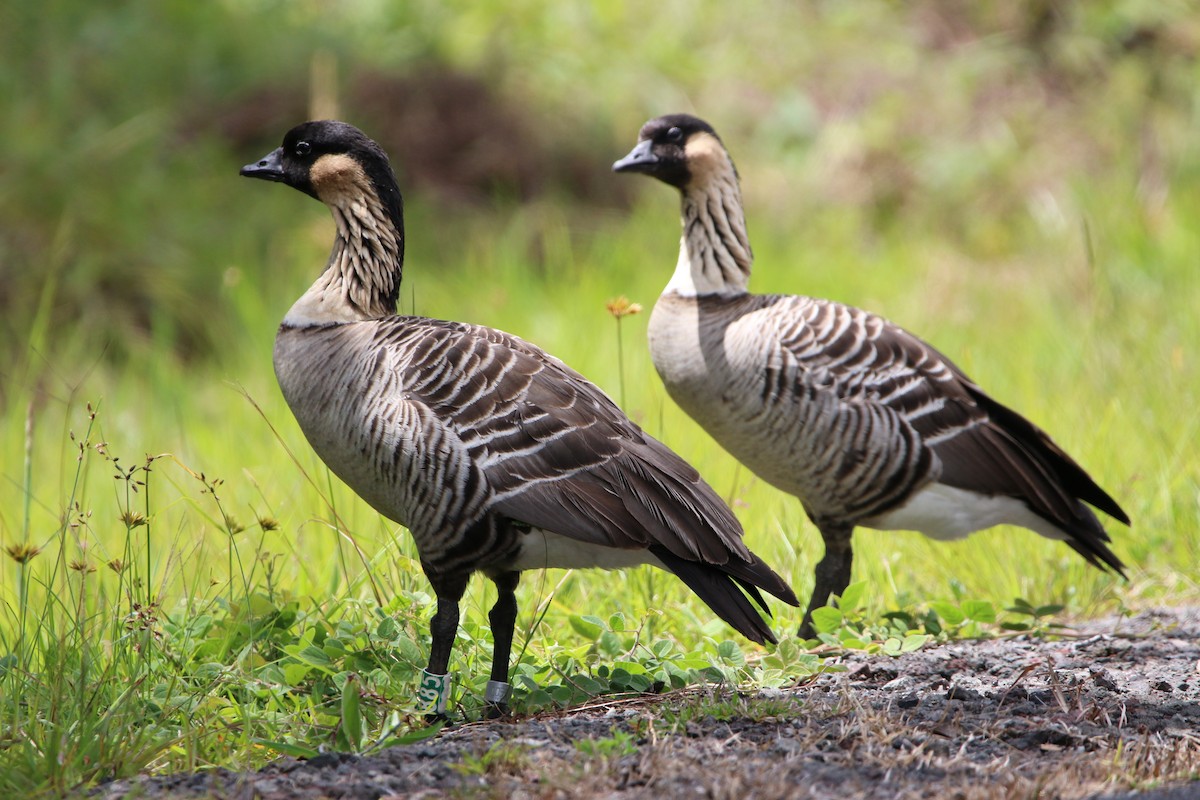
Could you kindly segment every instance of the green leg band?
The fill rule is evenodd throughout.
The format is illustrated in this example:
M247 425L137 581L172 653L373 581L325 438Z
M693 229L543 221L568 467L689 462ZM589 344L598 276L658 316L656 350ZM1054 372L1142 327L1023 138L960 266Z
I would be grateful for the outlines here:
M417 694L420 703L428 713L444 716L447 708L451 687L451 680L449 674L436 675L424 670L423 671Z

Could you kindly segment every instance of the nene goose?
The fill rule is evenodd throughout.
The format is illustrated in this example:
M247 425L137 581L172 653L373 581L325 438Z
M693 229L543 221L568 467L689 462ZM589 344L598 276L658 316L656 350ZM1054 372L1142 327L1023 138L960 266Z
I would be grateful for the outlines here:
M759 588L795 606L799 601L782 579L742 544L740 523L690 465L638 428L595 385L541 349L510 334L482 326L395 314L404 249L402 200L385 152L355 127L336 121L315 121L292 128L277 149L240 171L245 176L284 183L326 203L336 221L336 238L325 271L285 315L275 341L274 366L282 392L310 444L326 465L377 511L409 529L437 599L430 658L419 695L443 715L449 686L448 664L459 621L459 603L471 574L479 570L495 582L499 596L489 615L494 637L494 657L485 699L501 710L509 694L508 671L517 607L515 592L521 570L546 567L623 567L647 563L674 573L731 626L756 643L775 639L749 598L769 613Z
M1128 525L1128 515L1045 432L987 395L942 354L913 335L871 313L829 301L800 296L750 294L747 287L752 263L737 172L721 140L708 124L690 115L669 115L647 122L633 151L613 165L614 171L648 174L681 191L683 233L677 267L649 318L648 339L653 362L672 398L720 444L765 481L799 498L824 539L825 553L815 570L815 585L799 634L812 637L812 612L848 586L852 560L851 537L854 527L915 530L937 539L953 539L1002 523L1024 526L1044 536L1065 541L1093 565L1123 574L1123 564L1108 547L1109 537L1086 502Z

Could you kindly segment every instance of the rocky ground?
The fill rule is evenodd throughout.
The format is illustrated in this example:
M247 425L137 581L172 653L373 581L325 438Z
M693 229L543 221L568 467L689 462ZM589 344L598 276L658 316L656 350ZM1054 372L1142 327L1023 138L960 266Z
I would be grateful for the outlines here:
M754 696L695 690L657 697L601 702L583 708L514 721L470 723L445 730L435 739L365 757L332 754L304 762L285 758L252 775L217 772L113 782L92 793L101 798L290 798L580 797L837 798L1068 798L1181 800L1200 797L1200 609L1150 611L1133 618L1091 621L1052 641L1023 637L931 647L899 657L854 655L844 659L845 670L793 689Z

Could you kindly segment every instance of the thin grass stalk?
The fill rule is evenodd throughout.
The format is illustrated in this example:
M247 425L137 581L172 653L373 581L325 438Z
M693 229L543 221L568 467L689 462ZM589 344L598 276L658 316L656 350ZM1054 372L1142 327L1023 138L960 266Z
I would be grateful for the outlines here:
M639 313L642 309L640 304L630 302L626 297L622 296L606 303L606 309L615 318L616 328L618 377L619 406L626 408L625 381L623 350L622 327L621 322L624 317Z
M152 543L150 497L148 485L143 495L145 538L146 579L147 605L152 601ZM151 460L149 457L145 468L146 476L146 483L149 484L149 465Z
M22 541L29 545L31 532L31 508L33 491L32 476L34 429L34 403L32 399L28 405L25 426L24 463L24 507L23 532ZM18 560L18 635L14 648L21 654L18 659L21 671L28 672L29 662L26 657L25 639L27 627L28 595L28 578L26 574L26 560ZM20 704L15 704L19 709Z
M615 321L616 327L617 356L618 374L618 383L620 403L621 408L626 408L625 379L621 317L617 317Z
M365 553L348 531L348 527L338 516L332 500L331 481L328 485L329 495L320 495L333 516L335 533L349 541L363 564L365 574L370 584L377 605L384 607L383 595L376 581ZM239 386L238 390L251 405L267 425L276 441L282 448L310 485L320 493L320 489L314 479L308 473L270 420L265 412L244 387ZM327 472L327 479L331 478Z
M25 433L23 475L24 488L23 519L23 541L29 541L31 530L31 508L33 488L32 481L33 448L35 423L34 400L30 400L27 409L24 432Z

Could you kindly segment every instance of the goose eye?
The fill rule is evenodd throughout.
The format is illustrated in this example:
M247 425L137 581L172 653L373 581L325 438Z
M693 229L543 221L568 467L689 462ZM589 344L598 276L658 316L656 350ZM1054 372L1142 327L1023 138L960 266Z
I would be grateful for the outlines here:
M306 141L301 141L296 144L294 148L295 154L299 156L307 156L311 151L311 145Z
M682 141L683 137L683 131L678 127L671 127L666 134L666 139L668 142L675 143Z

